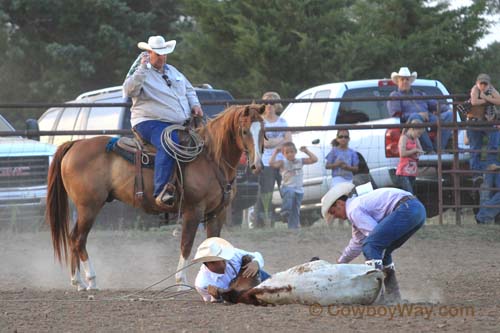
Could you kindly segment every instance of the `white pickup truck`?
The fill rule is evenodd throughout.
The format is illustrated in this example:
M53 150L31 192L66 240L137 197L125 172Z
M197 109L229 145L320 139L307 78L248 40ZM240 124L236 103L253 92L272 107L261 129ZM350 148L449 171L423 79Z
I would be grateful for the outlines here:
M357 101L302 103L291 103L280 116L287 120L288 126L327 126L351 124L355 125L378 124L399 124L401 120L397 117L390 117L386 105L386 101ZM350 128L350 138L349 147L357 151L366 162L369 172L369 178L374 188L383 187L395 187L395 170L399 160L397 147L399 138L400 129L358 129ZM331 149L330 143L336 134L336 130L327 131L312 131L294 132L292 138L297 147L306 146L319 157L319 163L304 166L304 183L303 216L307 216L307 208L319 207L321 198L326 192L331 179L331 170L326 170L324 161L326 156ZM396 87L390 79L381 80L366 80L326 84L308 89L297 95L295 99L330 98L348 98L388 96ZM437 155L422 155L419 162L419 174L416 185L416 194L426 206L429 216L437 215ZM424 91L428 95L449 95L448 91L440 81L417 79L412 85L413 89ZM450 166L453 159L453 154L441 154L443 167ZM279 206L281 202L279 193L276 188L273 198L273 204ZM458 137L459 148L464 148L464 132L460 131ZM466 157L462 154L459 160L464 161ZM301 152L297 157L302 157Z

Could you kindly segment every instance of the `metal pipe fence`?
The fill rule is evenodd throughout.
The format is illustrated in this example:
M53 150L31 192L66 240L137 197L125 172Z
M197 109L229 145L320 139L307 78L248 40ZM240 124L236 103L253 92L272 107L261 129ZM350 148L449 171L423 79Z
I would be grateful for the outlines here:
M467 122L457 118L457 112L453 112L453 121L449 123L443 123L438 115L436 123L427 122L420 124L347 124L324 126L297 126L266 128L267 132L280 131L302 132L311 131L352 130L389 129L420 128L431 128L437 130L437 174L438 180L442 180L444 175L450 175L453 186L443 185L442 181L438 181L438 193L439 223L442 224L443 209L451 208L456 210L456 223L461 224L461 208L500 207L487 205L470 205L461 203L461 191L478 191L476 187L461 185L462 177L477 173L484 174L499 174L495 171L481 170L468 170L460 160L460 154L477 152L484 153L484 150L465 149L458 146L458 131L468 129L489 131L498 130L497 125L500 129L500 121L485 121ZM456 105L467 99L469 95L458 94L454 95L378 97L336 98L291 99L271 100L253 99L221 100L205 101L202 105L241 105L254 103L259 104L272 104L338 102L359 102L401 100L427 100L432 99L442 101L437 106L437 115L441 113L441 104ZM28 130L0 131L0 136L25 136L30 137L72 135L131 135L133 131L120 129L84 130L44 131ZM72 107L130 107L132 103L0 103L0 110L9 111L14 111L18 109L59 107L63 108ZM449 129L453 130L451 150L443 147L440 139L442 129ZM443 169L442 153L449 153L453 155L452 166ZM443 191L452 191L454 204L445 204L443 198ZM480 190L494 191L498 188L485 187ZM498 153L498 150L491 151L487 149L486 153Z

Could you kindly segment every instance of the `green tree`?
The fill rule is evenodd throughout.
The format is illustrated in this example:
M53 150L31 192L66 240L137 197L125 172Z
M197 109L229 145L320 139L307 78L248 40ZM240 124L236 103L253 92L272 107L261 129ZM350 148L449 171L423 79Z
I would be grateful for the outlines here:
M475 83L475 79L478 73L488 73L491 77L493 86L498 90L500 89L500 57L498 56L500 53L500 42L496 42L491 44L474 58L475 65L473 67L477 70L473 73L476 75L471 76L469 84L471 86Z
M59 102L71 99L83 91L114 85L121 84L130 65L139 52L136 45L138 41L147 40L148 35L159 34L174 34L179 12L176 0L145 1L135 0L89 0L75 1L53 0L0 0L0 87L0 101L5 102ZM25 113L18 116L22 119Z
M355 79L388 77L390 73L405 65L418 72L419 77L439 79L452 91L463 92L467 85L462 81L471 74L471 59L479 50L475 45L487 30L489 24L480 16L485 10L484 2L455 10L448 10L448 3L440 3L431 6L420 0L394 0L372 1L363 0L356 1L352 9L352 16L355 29L344 35L336 46L335 55L341 65L338 70L339 74L347 80Z
M467 85L462 81L474 70L469 68L474 55L479 50L474 46L489 26L481 16L486 10L485 1L476 1L472 6L450 11L446 2L431 4L423 0L340 1L262 0L185 0L185 12L189 17L193 30L183 34L184 42L179 48L187 64L187 75L199 81L208 81L230 90L238 97L257 97L265 90L272 89L281 92L283 96L292 96L309 86L329 82L386 77L403 65L419 72L420 77L440 79L454 91L463 92Z
M324 73L333 73L331 69L334 63L331 52L338 37L350 29L346 10L351 2L342 0L328 1L249 0L245 1L186 0L185 12L193 19L193 31L182 34L185 42L178 48L185 63L185 70L193 81L209 81L217 86L229 89L236 97L259 98L262 92L270 89L279 91L284 96L288 96L299 91L304 87L317 84L319 80L333 80L338 78L330 78Z

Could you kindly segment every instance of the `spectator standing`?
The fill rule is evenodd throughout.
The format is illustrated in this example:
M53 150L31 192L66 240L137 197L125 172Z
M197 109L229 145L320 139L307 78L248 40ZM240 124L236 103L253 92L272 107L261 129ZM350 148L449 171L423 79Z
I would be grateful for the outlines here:
M282 149L276 147L270 159L269 164L272 168L278 169L282 177L281 193L282 197L282 205L280 214L283 221L288 223L288 229L298 229L300 226L300 208L304 193L303 184L303 165L316 163L318 160L317 156L305 147L301 147L300 151L306 154L309 158L296 158L297 150L293 142L287 142L282 145ZM276 157L281 152L286 159L276 161Z
M352 149L348 147L350 137L349 136L349 130L339 130L335 139L332 140L332 148L326 157L326 163L325 167L332 170L332 179L330 188L334 187L337 184L344 182L353 182L354 173L358 172L359 159L358 154Z
M471 112L467 114L467 122L484 121L492 121L496 119L496 114L495 105L500 105L500 95L496 89L491 85L491 80L489 75L483 73L478 75L475 85L471 88L470 99L472 106ZM497 151L500 138L500 134L497 128L486 127L483 129L467 129L467 136L469 140L470 148L477 152L471 152L470 169L477 171L484 170L485 166L481 162L481 150L485 138L487 138L486 146L488 151L486 155L486 166L494 164L497 159ZM479 186L483 179L482 173L474 173L473 180L475 186Z
M494 188L499 189L493 191L489 190L482 190L480 203L481 207L476 215L476 222L479 224L489 224L494 223L497 215L500 214L500 207L484 207L487 206L500 206L500 168L500 163L496 162L487 166L487 171L494 171L494 173L489 173L485 174L485 180L481 187L486 188Z
M437 101L433 100L420 100L391 100L387 102L387 107L391 117L400 116L401 123L405 123L413 119L418 119L423 122L429 122L433 123L437 122L437 116L433 113L437 111L438 105ZM411 84L417 79L417 72L410 73L409 67L401 67L399 71L391 73L391 78L398 87L398 89L390 94L391 97L426 96L425 93L411 88ZM423 148L426 153L435 153L437 146L432 141L425 130L421 136L420 141ZM453 119L453 114L447 105L440 105L440 117L443 122L451 122ZM442 129L441 134L441 140L442 148L446 147L448 141L451 136L451 129Z
M272 197L276 181L280 186L280 176L279 171L269 166L269 161L273 153L276 148L281 148L282 144L291 140L291 133L283 131L274 131L265 133L267 138L264 142L264 150L262 160L264 167L259 176L259 189L257 199L253 213L253 227L264 227L266 221L270 221L271 226L273 226L272 215L271 211L272 205ZM267 104L263 116L265 128L280 127L287 127L288 125L285 119L278 116L282 111L283 107L281 103ZM277 100L281 99L278 93L270 91L265 93L262 97L263 100ZM277 158L282 159L281 155Z
M418 163L419 155L424 153L420 143L419 138L425 130L425 128L408 128L404 129L402 134L400 137L398 145L400 158L396 171L397 178L401 189L414 194L414 187L418 169ZM410 124L419 124L423 123L419 119L410 120Z

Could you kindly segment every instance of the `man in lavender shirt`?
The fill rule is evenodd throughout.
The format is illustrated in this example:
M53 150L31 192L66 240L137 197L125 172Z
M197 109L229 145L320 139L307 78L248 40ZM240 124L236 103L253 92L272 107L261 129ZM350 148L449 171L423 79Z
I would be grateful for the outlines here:
M322 214L326 221L332 218L348 219L352 225L352 238L336 263L348 263L354 259L363 251L367 264L384 271L385 275L386 301L399 301L401 298L395 274L394 264L392 258L392 252L401 246L424 224L426 217L425 208L419 200L410 193L396 188L381 188L358 197L348 197L354 188L354 184L346 182L333 187L322 199Z

